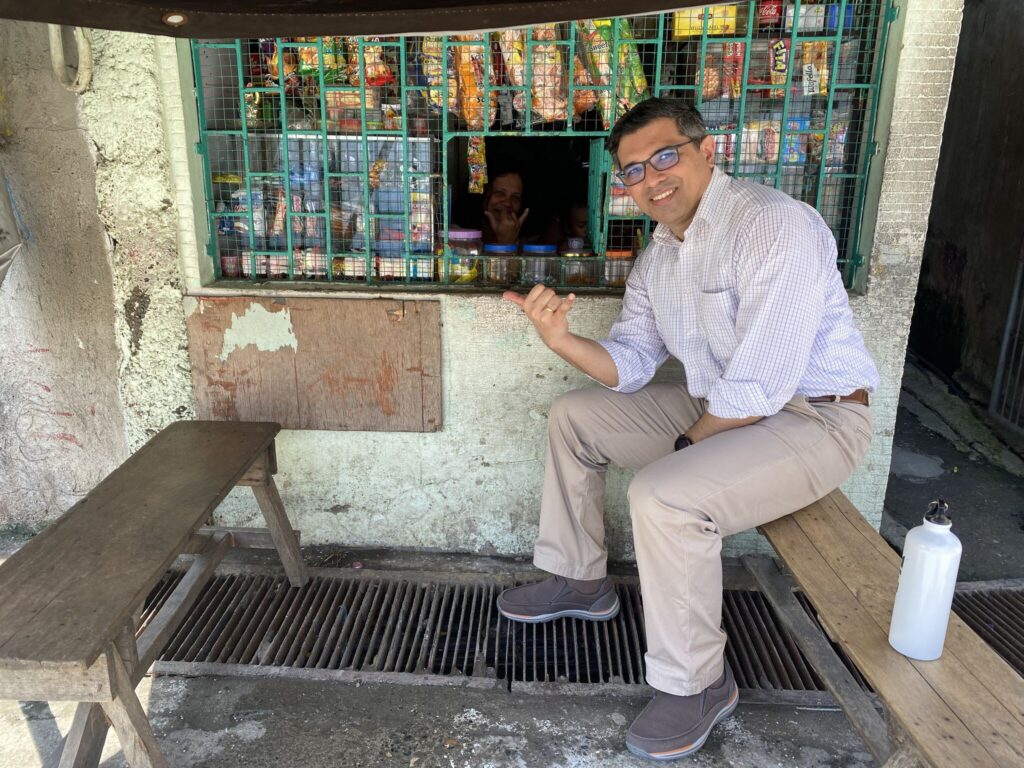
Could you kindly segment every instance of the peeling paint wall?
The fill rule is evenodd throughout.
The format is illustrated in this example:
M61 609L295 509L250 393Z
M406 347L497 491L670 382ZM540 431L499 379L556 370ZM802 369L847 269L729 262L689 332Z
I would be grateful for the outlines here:
M0 531L32 532L44 526L82 496L128 455L117 383L119 355L114 335L115 314L109 245L97 213L96 172L87 139L79 127L75 96L59 87L51 76L46 26L0 21L0 161L13 193L27 241L0 290Z
M93 30L94 73L92 86L79 100L81 127L93 143L99 215L112 242L117 339L121 354L119 382L129 446L133 451L173 419L191 417L193 406L181 296L182 290L176 238L177 214L172 194L160 79L166 74L159 70L154 37Z
M528 553L535 539L548 407L558 394L588 382L542 346L517 310L494 296L469 297L441 295L444 429L438 433L284 432L279 439L279 483L286 506L306 542L433 548L491 553ZM192 85L175 77L178 62L173 41L97 32L96 90L82 100L82 121L97 146L97 184L100 214L116 243L113 254L119 343L124 361L119 379L131 447L172 418L192 415L185 349L181 288L198 293L209 270L190 207L200 194L189 186L195 159L185 129ZM843 488L871 521L879 521L886 483L900 379L959 25L957 0L912 0L905 8L908 47L896 83L896 102L867 295L852 297L853 312L882 371L882 388L874 400L878 432L866 462ZM633 556L625 498L627 472L611 470L606 501L609 551L614 559ZM576 333L602 336L618 312L618 299L594 298L579 301L572 315ZM219 510L220 519L229 524L259 524L259 512L248 489L238 489ZM727 541L726 553L765 546L754 534L744 534ZM679 378L679 369L665 368L660 377Z

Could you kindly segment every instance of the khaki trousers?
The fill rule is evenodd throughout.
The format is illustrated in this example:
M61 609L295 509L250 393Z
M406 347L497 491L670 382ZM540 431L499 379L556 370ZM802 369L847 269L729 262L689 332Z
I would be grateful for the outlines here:
M656 689L679 695L697 694L722 674L725 635L721 628L722 594L721 538L790 514L831 492L849 476L866 453L873 427L869 407L853 403L808 404L804 396L794 398L779 413L747 426L723 432L675 453L674 440L694 423L705 410L704 402L690 396L683 385L658 383L628 395L597 387L569 392L556 400L549 415L549 443L534 564L542 570L575 579L597 579L606 575L603 511L605 472L610 462L636 471L628 495L643 602L648 652L645 657L647 682Z

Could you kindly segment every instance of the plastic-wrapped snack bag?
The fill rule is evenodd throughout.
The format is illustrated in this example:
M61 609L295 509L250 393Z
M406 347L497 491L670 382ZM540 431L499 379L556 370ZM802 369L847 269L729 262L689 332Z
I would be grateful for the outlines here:
M771 39L769 46L769 71L771 84L775 86L784 86L771 89L769 93L770 98L783 98L789 69L790 51L790 40L785 38Z
M492 90L486 118L484 114L485 98L484 84L485 70L489 70L493 82L493 70L486 66L488 47L483 44L485 37L477 33L476 35L461 35L454 38L461 43L479 43L475 45L462 44L454 46L454 56L455 68L458 85L460 112L469 130L481 130L492 122L496 113L497 92Z
M609 20L577 20L577 28L579 32L581 58L590 75L591 82L596 85L607 85L611 83L612 75L611 41L612 33ZM612 93L606 89L598 93L598 103L604 129L610 129L613 119ZM597 21L604 21L600 26Z
M592 90L581 90L578 86L588 86L593 84L590 73L577 54L574 59L574 85L578 87L573 92L573 120L578 121L584 113L596 107L598 103L598 97L596 92Z
M828 57L828 41L812 41L802 43L801 51L802 57L802 92L804 96L827 95L829 78Z
M826 167L832 169L843 169L845 162L846 148L848 128L848 121L844 120L836 120L831 124L829 132L829 141L826 156Z
M452 50L445 51L442 37L426 36L421 40L419 64L423 82L427 87L427 97L431 110L440 111L445 107L444 82L447 77L447 109L451 112L458 112L458 85L455 75Z
M568 105L565 67L560 46L551 44L539 44L532 47L532 77L531 90L533 123L539 123L568 120ZM533 28L534 40L551 42L559 40L557 24L542 24Z
M742 95L745 43L725 43L723 47L723 94L732 98L738 98Z
M694 84L699 85L702 77L702 99L709 100L720 98L724 95L722 71L723 67L720 58L716 62L716 58L710 51L705 58L705 65L702 70L695 71Z
M324 82L331 84L344 84L347 79L347 63L345 58L343 38L339 37L329 37L323 39L324 57Z
M301 83L297 72L298 64L298 58L294 51L286 50L282 54L278 49L275 43L271 45L272 52L265 57L266 80L264 84L268 87L275 87L283 83L286 93L292 93L298 90Z
M471 136L468 141L467 152L467 162L469 173L468 192L472 194L482 194L488 181L485 143L483 136Z
M383 47L379 45L371 45L367 43L380 42L380 37L364 37L365 42L363 48L363 66L367 86L380 86L394 82L395 78L384 58ZM359 37L349 37L345 39L348 52L348 73L349 83L354 86L359 86L362 82L363 73L360 69L359 48Z
M501 51L507 82L511 85L521 87L525 86L525 46L523 29L505 29L497 33L499 47ZM519 90L513 95L513 108L520 112L525 112L525 91Z
M618 107L616 118L650 96L649 88L639 53L633 39L633 33L628 20L624 18L616 19L619 42L618 58L619 78L617 93L617 103Z

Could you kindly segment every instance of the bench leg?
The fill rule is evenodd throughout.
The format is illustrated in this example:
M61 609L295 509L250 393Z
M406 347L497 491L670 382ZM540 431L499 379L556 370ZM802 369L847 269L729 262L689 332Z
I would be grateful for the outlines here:
M114 700L100 704L119 738L127 763L132 768L166 768L166 763L158 746L150 723L136 694L125 666L114 647L110 646L108 654L113 686Z
M252 485L252 490L260 507L291 585L295 587L301 587L306 583L307 577L299 545L289 521L273 477L269 477L265 485Z
M99 764L107 732L108 724L98 703L78 703L71 728L65 740L59 763L59 768L96 768Z
M77 705L72 725L65 740L58 768L98 768L109 725L102 706L97 703L84 702ZM139 664L138 651L134 636L134 630L138 623L137 616L133 616L131 624L124 627L115 640L115 645L129 680L129 685L134 677L141 672L138 668ZM134 685L132 691L134 696Z

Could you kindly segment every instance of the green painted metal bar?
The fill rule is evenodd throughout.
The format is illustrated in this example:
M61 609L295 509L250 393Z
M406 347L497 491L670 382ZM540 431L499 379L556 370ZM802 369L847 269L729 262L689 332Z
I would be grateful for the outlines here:
M739 174L744 149L743 145L749 80L749 64L751 56L753 33L753 26L756 9L754 0L750 0L748 13L747 30L744 39L744 61L741 79L740 100L737 117L735 140L733 144L734 158L734 173ZM703 54L699 66L703 67ZM702 95L702 86L701 88L698 95ZM723 46L723 59L725 50ZM800 0L795 0L799 5Z
M453 199L451 184L457 177L453 171L466 160L462 153L469 138L553 136L591 138L588 192L588 226L600 260L608 249L642 245L649 241L653 224L644 216L611 214L612 197L611 159L601 146L608 130L587 122L574 122L574 103L580 91L590 90L611 101L610 123L617 117L624 73L619 65L632 45L641 59L650 91L656 95L692 95L695 103L707 112L713 135L732 134L735 151L730 165L734 175L758 179L799 196L801 167L788 163L788 144L823 133L821 157L817 158L814 202L822 209L826 182L853 185L853 201L841 200L840 216L849 222L852 234L839 262L860 266L860 232L877 110L878 83L889 22L873 4L857 5L865 26L851 34L846 13L855 0L840 0L826 7L818 27L801 33L801 0L783 8L777 32L758 26L758 0L747 0L737 8L746 11L744 28L732 34L715 34L706 11L694 36L678 42L669 12L638 19L608 19L611 66L610 83L577 86L580 26L573 21L562 25L556 40L535 40L536 27L523 27L524 86L492 81L496 53L492 34L464 41L442 35L440 71L441 110L435 111L426 92L429 84L413 78L413 56L420 51L411 37L391 41L355 38L353 70L359 72L359 86L346 86L327 81L325 59L332 38L313 38L302 41L274 40L281 70L276 86L244 83L245 41L211 44L193 41L192 58L197 84L200 139L197 149L203 157L207 197L208 255L215 260L215 275L222 278L216 225L221 218L248 219L248 272L257 280L256 257L268 255L280 266L281 251L259 248L254 200L258 188L279 183L285 198L286 241L289 279L340 279L334 268L335 256L347 259L344 277L351 280L359 271L350 269L356 248L339 248L332 227L334 186L356 182L361 196L362 243L358 251L365 265L359 281L370 286L388 283L408 289L422 283L465 289L453 284L447 247ZM831 84L824 105L824 122L803 126L803 101L794 121L794 64L801 43L830 42ZM230 51L237 66L239 129L207 128L203 67L216 66L214 59L200 60L205 49ZM462 45L479 46L483 53L481 89L485 119L483 128L470 130L448 109L450 77L456 50ZM534 123L534 58L538 46L555 46L560 52L567 112L564 124ZM225 152L233 153L241 144L247 211L214 211L211 142L225 142ZM289 120L286 58L311 45L316 47L318 68L311 76L317 95L301 100L308 109L313 100L321 118L313 127ZM387 97L383 89L366 83L366 56L371 45L387 51L388 61L397 61L399 82L388 91L401 100L400 124L390 128L377 125L378 116L369 114L368 97L380 92L382 103ZM704 101L709 54L719 47L724 53L730 44L743 45L741 87L735 98L727 91L722 100ZM277 99L281 168L255 170L255 140L275 142L269 121L260 130L245 118L246 98ZM850 122L849 149L859 153L849 172L826 173L837 109L847 99L859 103L862 94L870 100L857 123ZM782 85L751 81L755 59L764 54L760 47L776 37L789 40L789 61L782 98L758 97L758 91L777 90ZM755 104L763 104L772 126L777 119L778 155L771 163L758 165L749 148L743 149L744 129ZM327 119L328 91L359 93L361 135L335 135ZM868 25L876 31L875 40L862 40L858 54L876 62L867 82L838 83L844 40L868 32ZM523 125L511 131L491 119L491 98L501 90L524 95ZM401 210L375 207L375 164L400 154L400 169L388 168L383 186L401 185ZM378 242L384 217L405 228L403 247L385 251ZM342 153L351 141L361 159L358 170L332 171L332 149ZM431 232L441 247L421 255L422 239L414 240L412 229L431 217ZM412 122L421 92L430 128L427 138L414 138ZM696 71L681 59L669 70L671 56L697 56ZM311 179L303 179L301 191L296 171L323 179L319 192ZM428 168L414 167L413 156L431 158ZM807 177L806 192L811 193L810 165L803 163L802 174ZM306 240L298 250L297 226L302 221ZM437 275L422 266L437 256ZM296 211L293 198L299 190L305 203ZM377 251L386 270L375 271ZM431 206L423 206L422 193L431 194ZM267 235L271 234L271 215L267 215ZM305 160L293 154L296 147L306 156ZM318 173L308 166L319 162ZM321 155L312 157L317 144Z
M881 88L882 76L890 28L896 16L896 6L894 0L885 0L885 16L875 21L881 28L878 36L879 40L875 49L873 70L871 78L871 105L866 128L863 134L861 146L861 171L858 175L861 181L857 198L857 214L853 240L849 253L848 271L846 278L847 285L854 285L858 271L866 259L860 254L861 224L868 183L868 176L875 149L876 129L878 114L878 100Z

